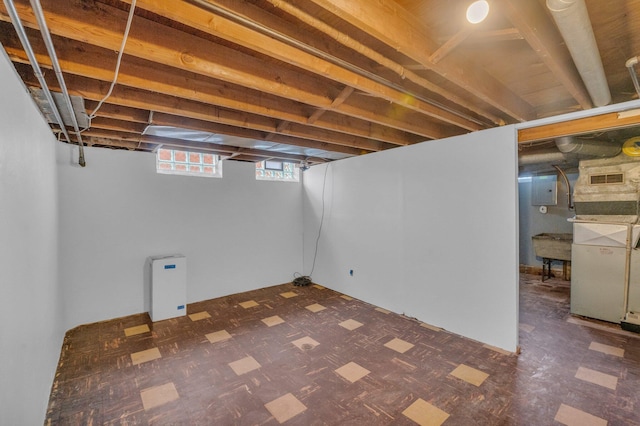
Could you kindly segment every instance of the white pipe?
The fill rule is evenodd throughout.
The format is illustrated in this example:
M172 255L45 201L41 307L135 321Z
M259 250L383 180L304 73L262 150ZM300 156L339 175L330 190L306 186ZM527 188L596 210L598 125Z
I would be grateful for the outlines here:
M601 141L588 139L582 139L570 136L556 138L555 141L556 145L559 151L566 154L574 154L583 157L613 157L619 154L622 151L620 145L612 144L605 141Z
M626 63L626 66L628 69L630 73L635 89L639 96L640 96L640 82L639 82L637 74L634 68L638 63L640 60L640 56L630 58Z
M595 106L603 106L611 103L611 96L588 13L584 0L547 0L546 3L557 25L585 85Z
M78 139L79 153L79 162L80 166L85 167L86 165L84 157L83 143L80 129L76 118L69 94L59 62L44 15L41 5L39 0L29 0L35 14L40 30L42 36L49 55L66 104L71 118L73 127Z
M29 60L35 75L41 86L44 94L51 107L56 120L60 127L63 134L68 142L72 142L70 138L59 111L36 58L16 9L12 0L3 0L11 21L21 42Z
M551 152L547 152L530 154L526 154L519 156L518 160L518 164L521 166L525 165L542 164L546 163L553 164L563 163L569 160L567 156L561 152L555 151Z

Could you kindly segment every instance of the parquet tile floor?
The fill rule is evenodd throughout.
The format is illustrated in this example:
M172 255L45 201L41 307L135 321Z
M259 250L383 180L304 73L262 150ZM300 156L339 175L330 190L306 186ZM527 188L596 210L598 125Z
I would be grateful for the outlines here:
M286 284L191 304L187 316L154 323L144 313L70 329L65 337L45 423L55 425L407 425L640 425L640 335L624 332L617 326L573 317L569 314L569 283L555 278L542 284L538 276L520 276L520 353L519 357L371 305L320 286L298 287Z

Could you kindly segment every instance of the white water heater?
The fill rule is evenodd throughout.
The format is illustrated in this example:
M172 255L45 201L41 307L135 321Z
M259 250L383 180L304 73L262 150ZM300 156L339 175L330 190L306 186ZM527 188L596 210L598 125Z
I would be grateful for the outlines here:
M186 257L182 255L171 255L169 256L155 256L150 258L151 262L151 303L150 316L152 321L154 322L186 315L187 294L186 289L187 276L186 269Z

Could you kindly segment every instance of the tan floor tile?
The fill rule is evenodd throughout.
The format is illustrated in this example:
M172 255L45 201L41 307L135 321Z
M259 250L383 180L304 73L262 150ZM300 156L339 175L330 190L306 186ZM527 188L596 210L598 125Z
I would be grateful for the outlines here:
M229 339L232 337L226 330L221 330L216 332L210 333L205 336L210 342L211 343L215 343Z
M260 320L268 326L271 327L285 322L282 318L276 315L277 316L273 316Z
M498 353L505 355L513 355L513 353L504 349L485 344L485 345L482 346L484 347Z
M264 405L265 407L279 423L283 423L301 413L308 408L294 396L290 393L289 393L281 397Z
M307 306L306 305L306 309L310 311L315 313L323 310L327 308L317 303Z
M175 400L179 398L177 391L173 383L171 382L162 385L141 390L140 393L144 409L148 410Z
M362 367L355 362L351 362L335 370L335 372L347 380L352 383L356 382L370 373L370 371Z
M449 374L460 379L476 386L480 386L489 376L489 374L463 364L461 364Z
M607 374L594 370L589 369L584 367L579 367L575 376L576 378L598 385L614 390L615 390L617 386L618 378L614 376Z
M261 366L253 357L249 356L242 359L232 362L228 364L231 369L238 375L242 375L257 369L261 367Z
M421 426L439 426L445 422L448 418L449 414L420 398L401 413Z
M285 298L290 298L298 296L298 294L290 291L290 292L281 293L280 296L284 297Z
M128 337L148 332L150 332L150 327L146 324L145 324L137 326L131 327L124 329L125 336Z
M564 404L561 404L559 409L555 416L554 420L567 426L607 426L607 421L575 408Z
M292 342L295 346L302 350L305 350L314 348L314 347L319 345L319 342L315 341L315 340L308 336L307 336L300 339L298 339Z
M260 305L256 301L252 300L249 300L251 301L246 301L238 304L240 305L240 306L246 309Z
M354 300L353 299L353 298L347 295L341 295L340 297L348 301Z
M326 287L316 284L314 284L313 287L320 290L324 290L325 288Z
M425 323L421 323L420 325L425 328L429 329L433 331L439 332L443 330L442 329L438 327L430 325L430 324Z
M377 307L376 306L375 310L382 313L387 314L391 313L392 312L383 308Z
M384 346L400 353L404 353L413 347L414 347L414 345L401 339L395 338L385 344Z
M519 329L527 333L531 333L535 328L535 326L523 323L520 323L519 325Z
M161 354L158 348L152 348L147 350L134 353L131 354L131 357L133 365L137 365L146 362L161 358Z
M209 313L205 311L201 311L203 312L193 313L195 314L190 314L189 317L192 321L197 321L211 317Z
M352 319L349 319L338 324L340 325L340 326L346 329L351 331L356 329L362 326L363 324L357 321Z
M624 349L595 342L591 342L589 349L592 350L619 357L624 357Z

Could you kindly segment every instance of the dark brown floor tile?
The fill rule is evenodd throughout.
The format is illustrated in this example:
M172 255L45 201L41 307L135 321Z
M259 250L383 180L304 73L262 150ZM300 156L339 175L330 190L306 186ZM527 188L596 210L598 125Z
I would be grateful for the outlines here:
M276 425L281 424L264 405L290 393L307 408L286 421L288 425L405 425L416 424L401 412L420 399L448 413L446 425L517 425L552 424L561 404L581 409L608 420L609 424L632 425L640 423L640 393L640 336L628 336L612 326L598 322L569 321L569 285L555 278L540 284L539 277L522 275L520 310L522 326L520 332L521 356L507 355L451 333L423 327L418 321L397 314L377 312L374 306L355 299L348 300L329 288L297 287L286 284L191 304L187 313L207 312L210 316L194 321L187 316L153 323L145 313L70 329L65 338L46 416L54 424L183 424L196 425L227 424ZM172 383L179 398L145 410L140 391ZM618 377L615 391L574 377L580 367ZM461 364L489 375L475 385L450 374ZM134 366L131 354L157 347L163 357ZM229 363L250 357L260 366L238 375ZM588 349L592 342L624 349L623 357ZM336 372L352 362L366 370L368 374ZM205 336L225 329L231 337L213 343ZM150 331L126 336L124 329L147 324ZM409 343L397 351L383 345L394 340ZM261 320L278 316L285 322L270 327ZM351 330L339 325L349 319L363 324ZM257 305L244 309L239 303L254 300ZM286 292L296 292L296 297L281 297Z

